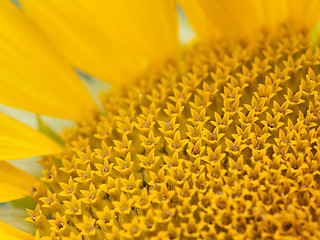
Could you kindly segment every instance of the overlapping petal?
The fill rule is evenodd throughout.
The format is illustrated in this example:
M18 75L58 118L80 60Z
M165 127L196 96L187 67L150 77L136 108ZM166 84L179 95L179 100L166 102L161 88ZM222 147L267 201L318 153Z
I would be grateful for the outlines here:
M290 19L299 30L309 30L309 28L313 26L319 21L320 15L320 1L316 0L287 0L288 8L288 10L290 14Z
M85 87L69 65L57 51L57 50L44 34L15 6L7 0L0 0L0 87L1 91L0 98L0 103L17 108L54 117L74 120L78 120L90 112L95 106ZM54 37L59 38L59 36Z
M257 38L257 31L262 28L266 28L270 31L274 31L278 25L282 23L287 19L289 15L297 22L309 27L319 19L319 2L311 0L307 1L299 0L294 1L288 0L270 0L266 1L262 0L231 0L227 1L213 0L201 0L197 1L189 0L181 0L179 2L185 11L192 26L200 40L205 41L212 41L212 39L220 38L220 37L236 39L237 40L243 38ZM305 19L303 14L298 15L293 10L309 14ZM299 4L303 6L303 2L307 2L304 6L300 7Z
M6 162L0 162L0 203L11 201L17 199L23 198L30 195L30 189L38 180L27 173L12 165Z
M31 0L22 0L21 2L24 12L44 31L51 37L54 42L62 51L71 63L82 70L99 78L114 84L121 82L127 84L136 76L140 74L148 67L150 63L157 64L162 62L168 58L176 55L178 48L176 9L175 4L173 0L160 1L155 0L145 1L141 0L123 1L99 0L95 1L77 0L61 1L49 0L45 1Z
M28 126L22 123L3 114L0 114L0 160L9 160L25 158L36 156L47 155L61 153L63 149L56 143L44 135Z
M0 239L7 240L33 240L34 238L35 237L31 235L20 230L9 225L5 223L0 221Z

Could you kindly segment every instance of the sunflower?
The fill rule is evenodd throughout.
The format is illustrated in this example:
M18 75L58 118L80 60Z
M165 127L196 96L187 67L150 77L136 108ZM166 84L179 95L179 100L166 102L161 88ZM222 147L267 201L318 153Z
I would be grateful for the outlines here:
M40 132L4 114L0 114L0 201L4 203L18 200L29 216L25 220L35 228L34 232L28 233L0 221L0 239L79 239L83 240L98 239L320 239L320 52L317 33L312 30L320 18L320 0L282 0L230 0L132 1L87 1L83 0L53 1L20 0L19 7L6 0L0 0L0 103L19 109L55 118L72 120L76 123L75 127L66 128L61 136L55 135L42 121ZM112 88L101 93L99 108L76 73L75 69L110 83ZM177 5L182 8L197 37L186 45L179 45L178 34ZM43 177L39 179L5 161L33 157L40 156Z

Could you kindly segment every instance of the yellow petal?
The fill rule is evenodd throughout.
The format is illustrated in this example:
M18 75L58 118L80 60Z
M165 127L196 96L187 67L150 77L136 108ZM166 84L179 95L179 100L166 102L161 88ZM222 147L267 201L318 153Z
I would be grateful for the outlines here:
M161 63L168 58L174 57L177 52L178 41L176 11L176 7L173 0L158 1L159 0L135 0L127 1L119 0L115 1L107 0L97 0L93 1L81 0L72 0L64 1L48 0L44 1L32 0L22 0L21 2L24 12L47 33L72 63L82 70L103 80L113 83L128 83L133 78L142 73L150 63L155 64Z
M0 160L11 160L31 157L36 156L56 154L60 153L64 150L60 146L46 136L26 125L1 113L0 114Z
M320 1L318 0L287 0L290 20L294 23L293 24L300 30L308 30L314 26L319 20L320 16Z
M33 240L34 238L35 237L31 235L18 229L11 226L5 223L0 221L0 239L5 240Z
M179 2L184 10L191 24L201 41L210 41L220 37L238 39L252 37L256 35L258 30L262 27L266 27L273 28L287 17L287 9L284 0L234 0L223 1L219 0L200 0L196 1L190 0L181 0Z
M17 108L54 117L74 120L78 120L90 112L95 106L85 86L77 76L67 61L59 54L57 50L44 34L23 14L21 10L7 0L0 0L0 87L1 91L0 98L0 103ZM54 38L60 38L57 34Z
M2 161L0 164L0 201L1 203L10 201L30 196L30 189L38 180L22 170L16 167L11 164Z

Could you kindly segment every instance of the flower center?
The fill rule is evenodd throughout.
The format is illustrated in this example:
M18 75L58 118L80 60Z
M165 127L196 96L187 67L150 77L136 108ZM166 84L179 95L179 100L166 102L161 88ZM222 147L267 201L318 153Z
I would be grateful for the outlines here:
M102 101L107 114L96 116L65 132L67 152L63 158L45 157L40 161L44 168L44 178L49 190L33 189L32 193L37 205L29 220L34 222L41 236L72 238L80 234L83 239L142 239L154 237L205 239L232 239L235 235L255 239L276 234L283 236L319 235L320 227L318 219L320 190L319 153L320 70L319 49L312 46L308 36L291 34L284 28L275 38L265 37L264 41L246 45L227 45L219 41L211 46L197 45L185 52L178 63L168 65L160 71L151 71L132 88L125 88L121 91L105 93Z

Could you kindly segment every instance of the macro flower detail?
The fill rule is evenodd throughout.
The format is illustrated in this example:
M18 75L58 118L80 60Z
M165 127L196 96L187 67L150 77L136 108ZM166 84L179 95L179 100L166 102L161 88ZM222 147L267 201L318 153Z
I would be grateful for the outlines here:
M68 151L63 157L62 167L58 168L52 157L45 157L40 161L46 170L54 174L45 180L58 196L49 191L41 193L47 197L35 198L47 220L53 218L58 214L53 207L55 200L59 206L58 217L63 216L68 226L60 235L68 237L71 232L87 237L104 238L106 231L118 238L141 238L163 236L170 238L205 238L214 233L217 238L231 239L235 236L254 239L285 236L319 237L319 226L317 213L319 184L316 180L320 175L318 168L319 94L319 62L309 63L307 58L320 59L318 46L310 54L312 43L307 36L292 37L286 25L277 35L270 37L266 36L254 46L239 46L236 52L227 48L222 51L218 41L214 47L203 49L199 46L191 48L178 64L170 64L149 78L148 86L138 85L118 92L105 94L103 101L108 117L97 116L78 125L68 136L66 143ZM47 234L57 223L49 220L46 228L38 227L40 234ZM107 126L108 136L100 137L101 126ZM71 172L63 171L70 163L78 167ZM270 56L267 51L271 46L280 57ZM73 221L79 210L85 218ZM225 55L235 60L233 65L228 64ZM292 69L293 56L299 66ZM246 61L237 61L246 52ZM50 210L44 214L50 198ZM155 95L162 98L157 101L152 100ZM82 140L87 144L77 147ZM132 126L123 131L123 125ZM68 185L70 194L65 194ZM196 60L186 62L189 57ZM172 223L175 229L169 230ZM257 62L264 63L262 68ZM294 55L288 49L294 49Z
M1 134L0 157L3 161L41 155L42 177L38 179L5 161L0 162L0 201L7 202L26 197L33 203L24 206L28 215L25 220L34 226L34 234L26 233L0 221L0 237L4 239L80 239L84 240L99 239L320 239L319 205L320 189L320 119L320 47L310 30L319 20L319 2L311 0L308 7L299 1L249 2L234 0L227 3L220 1L179 1L198 37L192 44L184 45L178 57L175 10L175 2L147 2L115 3L100 1L93 5L86 1L71 1L67 3L44 1L38 4L31 0L21 0L22 10L5 0L0 0L4 13L0 20L17 36L28 36L28 42L34 49L30 57L27 48L10 33L7 38L11 50L3 53L26 64L13 70L8 62L2 63L7 75L29 87L24 89L14 85L12 90L5 92L3 103L39 114L76 120L75 126L64 129L61 146L47 136L4 115L0 115L0 126L6 129ZM102 92L100 100L103 109L99 110L69 64L115 85L111 90ZM39 79L46 76L45 71L57 70L49 79L58 77L57 83L35 87ZM37 105L19 101L16 96L28 91L32 102L38 100ZM119 21L113 27L101 24L113 18ZM48 60L41 69L35 67L45 55ZM11 81L0 78L0 84L7 87ZM132 29L127 29L121 20L127 23L132 20ZM161 10L164 14L151 14L154 9ZM132 46L124 39L132 36ZM46 99L51 86L55 91ZM15 44L21 52L11 51ZM22 56L33 60L27 64ZM159 34L152 26L159 26ZM42 47L34 47L37 40ZM26 27L24 31L19 32L20 27ZM53 38L58 31L61 36ZM54 47L48 47L49 40ZM94 13L99 14L90 20ZM50 101L57 98L57 103ZM6 42L3 36L0 41ZM64 96L70 90L70 95Z

